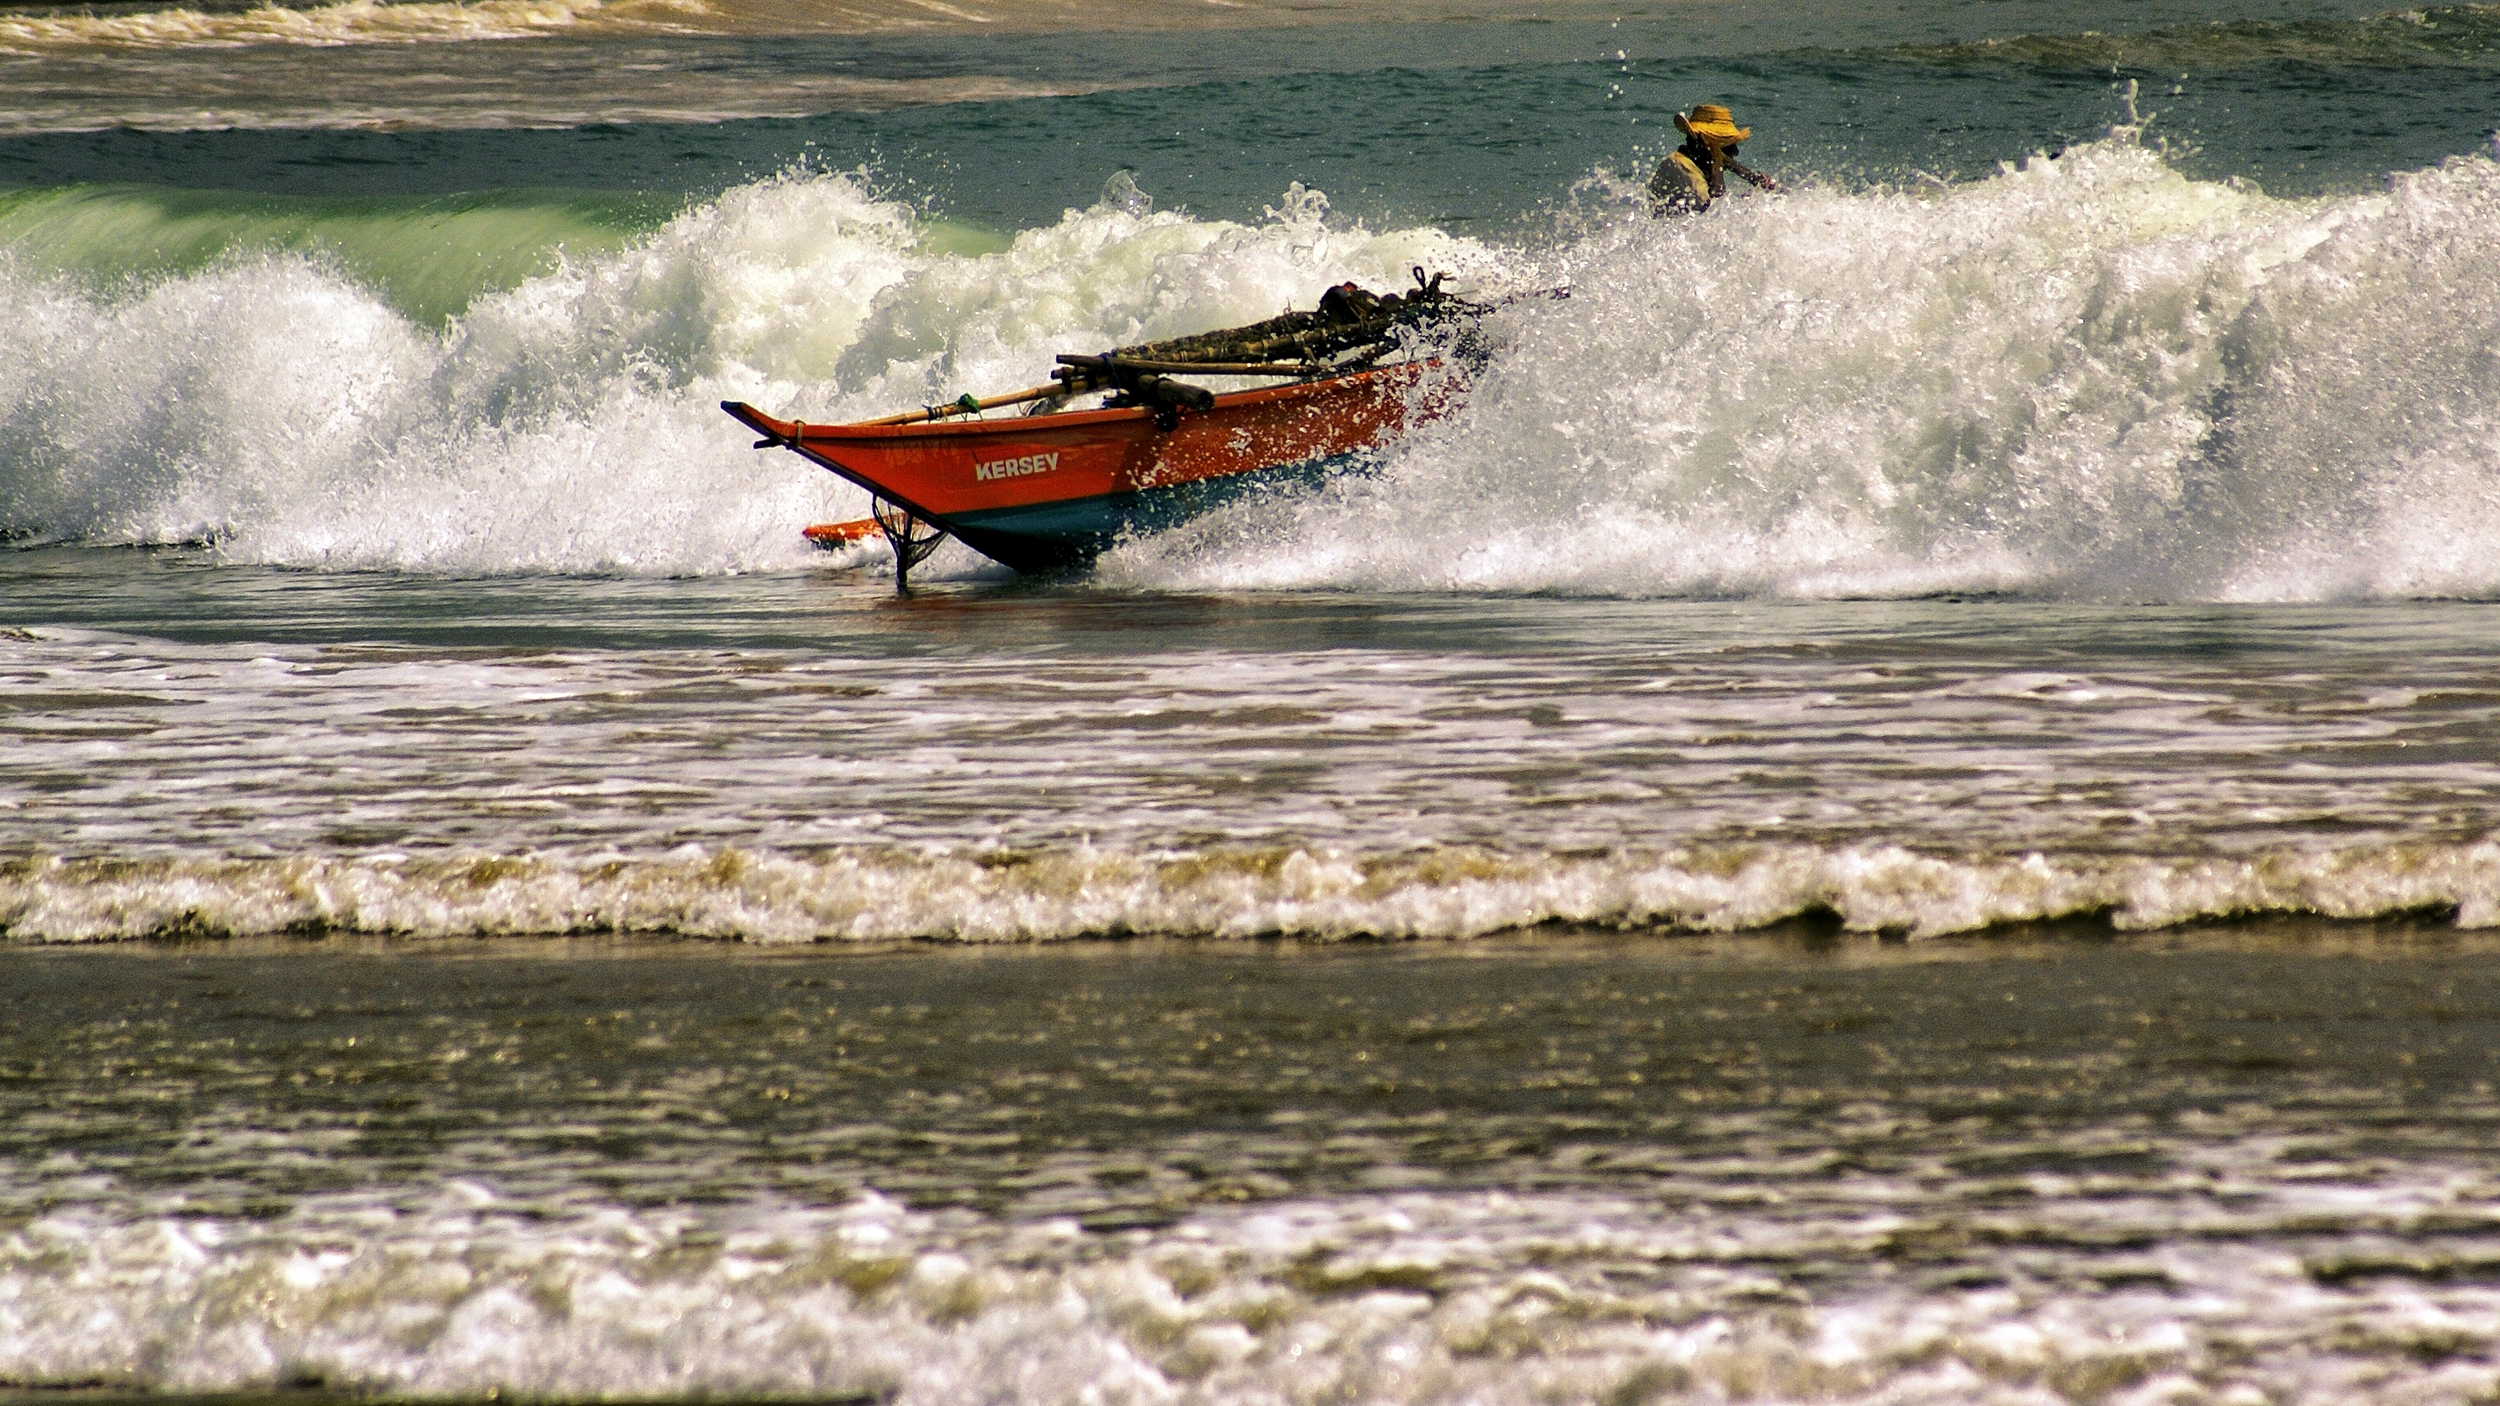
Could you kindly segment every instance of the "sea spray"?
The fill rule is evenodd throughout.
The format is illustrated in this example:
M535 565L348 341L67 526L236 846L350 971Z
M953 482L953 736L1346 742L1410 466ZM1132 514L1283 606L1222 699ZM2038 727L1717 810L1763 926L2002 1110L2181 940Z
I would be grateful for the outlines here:
M25 334L0 364L0 533L96 543L216 540L231 559L333 568L390 567L473 573L593 571L680 573L798 566L811 558L796 529L815 519L864 512L863 495L794 460L756 456L714 402L742 398L821 420L853 419L1044 373L1054 352L1268 316L1345 277L1394 284L1411 262L1483 263L1464 246L1430 231L1383 234L1327 225L1324 198L1297 190L1265 224L1247 228L1106 202L986 255L946 252L961 242L843 175L793 175L730 191L617 254L588 254L506 293L484 295L439 335L408 321L322 258L247 251L116 297L15 261L0 267L0 299Z
M2483 501L2499 465L2500 165L2478 156L2400 177L2384 195L2291 201L2185 176L2122 136L1961 186L1919 192L1806 190L1672 223L1626 215L1508 251L1422 229L1377 232L1329 218L1316 192L1295 193L1256 225L1235 225L1111 198L987 253L945 253L921 218L841 175L791 176L731 190L618 253L592 253L468 307L442 335L407 322L327 263L286 254L243 255L115 297L9 265L0 285L22 337L0 367L0 525L13 534L101 542L216 537L241 561L475 572L752 570L801 564L798 525L863 509L861 496L791 461L754 456L711 406L728 397L827 422L1034 382L1055 354L1266 317L1345 277L1395 287L1414 263L1448 269L1478 289L1572 283L1571 300L1516 304L1493 317L1494 357L1462 411L1406 443L1379 474L1315 498L1257 502L1113 554L1103 578L1135 585L1550 590L1630 595L1894 595L1969 590L2115 599L2307 599L2500 591Z
M2368 595L2488 595L2500 588L2500 541L2472 504L2500 482L2500 362L2500 165L2475 157L2400 178L2387 196L2291 203L2180 176L2149 150L2115 139L2031 162L1974 185L1920 193L1806 191L1672 223L1633 222L1556 251L1575 296L1503 313L1504 349L1465 411L1414 439L1379 477L1305 503L1254 509L1142 544L1106 569L1113 579L1208 586L1567 590L1630 595L1888 595L1968 590L2137 599L2310 599Z

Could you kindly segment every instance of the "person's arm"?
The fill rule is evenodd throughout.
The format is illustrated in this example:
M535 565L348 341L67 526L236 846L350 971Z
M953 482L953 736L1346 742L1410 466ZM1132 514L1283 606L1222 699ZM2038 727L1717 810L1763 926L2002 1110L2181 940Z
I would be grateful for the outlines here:
M1780 188L1776 180L1767 174L1757 171L1731 160L1723 162L1725 169L1742 177L1757 187L1767 192L1778 193Z

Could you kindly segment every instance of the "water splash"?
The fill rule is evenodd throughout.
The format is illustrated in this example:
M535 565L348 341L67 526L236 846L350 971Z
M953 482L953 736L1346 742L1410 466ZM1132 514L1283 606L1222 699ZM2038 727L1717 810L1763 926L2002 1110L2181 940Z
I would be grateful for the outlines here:
M477 299L441 333L416 325L324 256L250 249L125 292L49 272L41 250L0 250L0 305L20 332L0 368L0 534L104 543L215 540L234 559L331 568L682 573L798 566L810 559L797 527L865 511L859 493L790 461L756 456L714 405L732 397L830 419L860 417L1035 373L1066 345L1108 345L1266 316L1342 277L1378 282L1417 259L1456 266L1484 257L1432 230L1380 234L1328 226L1304 210L1249 228L1110 200L989 252L965 252L963 233L872 195L856 176L797 173L731 191L619 252L562 258L556 271Z
M286 564L470 571L703 571L787 568L806 560L796 527L863 508L855 491L750 452L711 406L728 397L829 421L1034 381L1053 355L1266 317L1345 277L1390 286L1420 262L1489 288L1571 281L1573 300L1515 305L1493 319L1498 354L1464 411L1409 442L1380 473L1307 498L1254 503L1113 554L1104 578L1148 586L1528 590L1640 595L1889 595L1988 590L2090 598L2255 600L2500 593L2500 352L2500 164L2479 155L2398 177L2382 195L2284 202L2237 183L2192 181L2123 134L1957 187L1797 192L1666 224L1597 200L1548 240L1506 251L1428 228L1376 231L1332 219L1320 194L1296 188L1255 225L1202 220L1122 191L996 247L970 246L848 176L797 174L736 189L618 252L586 252L508 291L480 296L440 335L413 324L322 257L263 251L121 292L42 273L36 250L0 255L0 305L22 331L0 363L0 530L99 543L217 537L237 558Z
M1880 595L1981 591L2140 599L2303 599L2371 595L2487 595L2500 590L2500 532L2483 505L2499 490L2500 166L2476 157L2400 178L2386 196L2294 203L2180 176L2151 151L2115 138L1958 187L1909 192L1804 192L1666 225L1630 219L1558 250L1542 265L1574 279L1574 299L1516 307L1496 322L1507 346L1464 413L1412 441L1385 474L1321 498L1251 509L1137 546L1109 569L1120 579L1173 585L1585 591L1642 595Z

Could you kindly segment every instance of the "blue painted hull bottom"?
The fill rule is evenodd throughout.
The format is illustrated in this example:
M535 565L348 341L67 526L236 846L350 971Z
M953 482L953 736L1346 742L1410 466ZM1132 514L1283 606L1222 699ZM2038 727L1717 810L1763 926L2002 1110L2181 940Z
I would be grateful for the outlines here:
M933 522L972 548L1022 573L1045 574L1080 569L1124 537L1157 532L1247 497L1317 485L1330 476L1377 460L1375 452L1358 452L1181 483L1169 487L945 516Z

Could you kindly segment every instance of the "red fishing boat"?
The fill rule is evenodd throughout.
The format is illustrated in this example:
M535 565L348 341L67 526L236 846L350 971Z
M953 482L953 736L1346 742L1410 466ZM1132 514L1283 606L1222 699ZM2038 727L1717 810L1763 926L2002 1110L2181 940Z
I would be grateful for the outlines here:
M1415 335L1484 308L1441 293L1418 269L1418 289L1402 298L1379 299L1346 285L1331 290L1317 313L1290 314L1252 326L1088 356L1061 356L1051 385L854 424L826 425L779 419L738 401L722 408L761 435L757 448L786 447L867 490L897 559L898 581L947 535L1020 572L1050 572L1084 564L1124 534L1162 528L1279 476L1309 476L1382 444L1443 408L1453 389L1436 348ZM1220 394L1171 379L1174 374L1283 377L1282 383ZM864 522L809 528L810 539L831 546L861 539L872 529ZM1070 400L1099 391L1109 394L1101 409L1063 410ZM998 419L959 418L1021 404L1029 412Z

